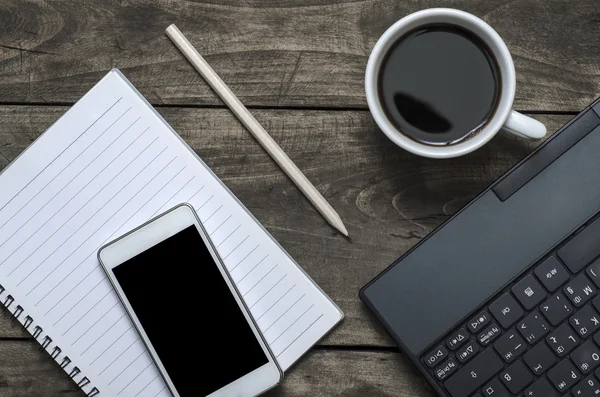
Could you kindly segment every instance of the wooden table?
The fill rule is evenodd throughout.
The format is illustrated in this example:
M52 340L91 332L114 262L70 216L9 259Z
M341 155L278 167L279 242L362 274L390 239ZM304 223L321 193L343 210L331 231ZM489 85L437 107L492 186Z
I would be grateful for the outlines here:
M472 12L492 25L506 41L515 61L518 81L515 108L539 118L552 132L600 95L600 9L596 0L435 1L431 0L192 0L188 1L152 0L0 0L0 166L1 170L112 68L119 68L202 157L260 221L346 313L346 320L287 373L285 382L269 396L375 396L428 397L434 395L358 299L358 289L534 148L534 144L504 134L471 155L446 162L415 157L393 145L376 127L367 109L362 80L369 51L383 31L399 18L425 7L448 6ZM328 225L206 85L162 32L174 21L341 215L352 237L346 240ZM83 396L72 382L5 313L0 316L0 396ZM173 337L194 339L177 325L173 324Z

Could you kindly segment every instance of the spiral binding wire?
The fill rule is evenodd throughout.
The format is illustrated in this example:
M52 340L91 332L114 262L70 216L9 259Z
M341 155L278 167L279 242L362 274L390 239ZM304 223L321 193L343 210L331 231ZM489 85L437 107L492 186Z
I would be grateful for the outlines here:
M11 306L15 300L13 296L9 294L0 302L8 312L12 315L13 319L21 324L23 330L29 332L32 336L40 345L39 349L49 354L49 357L56 361L68 374L77 384L82 389L92 382L85 376L78 380L74 379L81 374L81 370L76 366L69 370L67 368L73 361L65 354L61 359L62 349L58 346L49 347L52 343L52 338L47 335L42 336L43 332L43 328L39 325L35 325L32 332L30 328L34 324L34 320L30 315L26 315L22 318L20 317L24 314L25 310L22 306L17 304L12 311ZM94 386L87 394L88 397L98 396L101 392ZM5 292L5 288L0 284L0 296Z

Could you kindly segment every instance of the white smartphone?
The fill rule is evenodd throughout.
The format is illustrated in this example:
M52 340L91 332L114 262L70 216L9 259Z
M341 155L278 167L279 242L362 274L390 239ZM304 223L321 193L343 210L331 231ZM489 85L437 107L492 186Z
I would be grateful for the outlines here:
M220 258L192 207L186 204L181 204L100 249L98 256L101 263L171 392L176 397L206 396L215 397L249 397L258 395L274 387L281 381L283 374Z

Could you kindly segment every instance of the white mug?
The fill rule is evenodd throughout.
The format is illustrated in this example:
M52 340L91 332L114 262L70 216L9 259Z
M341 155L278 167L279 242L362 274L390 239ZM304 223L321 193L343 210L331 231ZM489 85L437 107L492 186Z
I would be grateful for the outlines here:
M380 128L395 144L415 154L432 158L446 158L457 157L471 152L486 144L501 128L523 138L540 139L546 135L546 127L538 121L512 110L515 95L516 75L513 60L506 45L497 32L485 22L472 14L454 9L435 8L421 11L408 15L391 26L378 40L368 60L365 77L365 88L368 105L373 117ZM408 137L396 128L386 116L379 99L378 90L378 80L382 62L386 54L393 44L406 34L422 27L436 24L447 24L461 27L468 30L486 43L498 63L501 77L500 97L495 110L485 126L471 138L458 143L444 146L433 146L418 142Z

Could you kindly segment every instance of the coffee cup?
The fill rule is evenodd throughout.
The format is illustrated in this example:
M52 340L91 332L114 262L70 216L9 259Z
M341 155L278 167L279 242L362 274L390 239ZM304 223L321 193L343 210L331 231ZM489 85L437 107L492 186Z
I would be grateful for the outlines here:
M546 127L538 121L512 110L515 95L516 75L513 60L505 43L494 29L478 17L463 11L444 8L435 8L420 11L404 17L389 28L377 42L368 60L365 77L366 98L373 117L379 127L395 144L417 155L433 158L449 158L461 156L474 151L484 145L502 129L520 137L534 140L543 138L546 134Z

